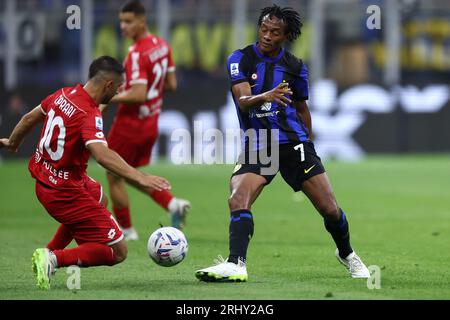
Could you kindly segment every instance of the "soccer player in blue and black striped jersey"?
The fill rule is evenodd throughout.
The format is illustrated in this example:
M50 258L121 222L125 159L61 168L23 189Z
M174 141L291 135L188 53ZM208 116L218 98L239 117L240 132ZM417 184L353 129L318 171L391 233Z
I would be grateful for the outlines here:
M295 192L302 190L323 217L326 230L330 233L337 247L335 256L346 267L353 278L369 278L370 274L367 268L350 245L349 225L344 212L338 205L321 161L315 151L311 136L312 130L310 113L306 101L308 97L308 71L306 65L299 59L282 47L284 40L292 41L300 36L302 24L298 12L290 8L284 8L274 5L263 9L258 21L258 42L232 53L228 59L227 66L231 84L231 89L241 127L246 132L251 131L257 134L246 134L244 151L239 159L230 181L231 196L228 201L231 213L229 231L229 257L214 266L196 271L196 278L205 281L247 281L246 256L248 245L254 230L253 218L251 207L265 186L270 183L278 171ZM275 170L267 170L274 165L263 161L261 154L269 154L278 165Z

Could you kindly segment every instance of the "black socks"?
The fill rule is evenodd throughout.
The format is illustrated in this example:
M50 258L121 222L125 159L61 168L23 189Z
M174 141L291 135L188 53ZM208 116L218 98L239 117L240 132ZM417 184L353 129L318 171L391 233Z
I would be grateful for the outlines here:
M229 247L230 253L228 259L229 262L238 263L238 259L241 259L244 263L246 260L246 255L248 246L254 232L254 226L252 213L248 210L237 210L230 213L229 239ZM324 218L324 224L326 229L331 235L339 251L339 256L344 259L353 251L350 245L349 225L344 212L340 208L341 214L339 221L334 221Z
M250 240L253 235L254 230L254 226L252 213L248 210L238 210L231 212L230 216L229 237L229 247L230 253L228 261L237 264L239 258L245 263L248 245Z
M324 222L326 230L330 233L339 251L339 256L344 260L353 250L350 245L350 241L349 226L344 212L340 209L341 214L341 218L337 221L332 221L324 218Z

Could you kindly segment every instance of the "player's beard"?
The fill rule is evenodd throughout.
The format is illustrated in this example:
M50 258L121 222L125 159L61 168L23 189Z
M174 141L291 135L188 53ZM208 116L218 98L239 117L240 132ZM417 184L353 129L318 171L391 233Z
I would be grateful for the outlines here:
M102 104L108 104L115 94L113 93L109 93L105 95L101 103Z

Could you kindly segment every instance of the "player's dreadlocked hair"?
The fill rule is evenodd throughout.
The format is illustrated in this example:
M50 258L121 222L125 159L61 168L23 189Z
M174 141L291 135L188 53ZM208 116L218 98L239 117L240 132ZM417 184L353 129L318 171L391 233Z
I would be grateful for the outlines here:
M270 7L266 7L262 9L258 22L258 26L261 26L262 20L268 14L270 18L274 16L282 20L285 24L285 34L287 34L287 38L290 42L296 39L301 35L301 30L302 24L299 13L293 9L289 7L282 8L274 4Z

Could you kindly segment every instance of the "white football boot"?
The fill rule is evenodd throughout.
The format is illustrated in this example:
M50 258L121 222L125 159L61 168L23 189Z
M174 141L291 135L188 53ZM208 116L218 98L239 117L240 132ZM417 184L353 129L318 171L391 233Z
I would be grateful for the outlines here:
M133 228L135 227L129 227L131 228L126 228L122 229L122 232L126 241L135 241L139 240L139 237L137 231Z
M190 202L184 199L179 199L174 197L170 202L168 205L168 210L171 215L171 226L180 230L182 230L186 223L186 216L191 206Z
M350 274L352 278L370 278L370 273L368 269L357 254L354 252L350 253L345 259L343 259L339 256L339 252L336 248L335 254L339 262L345 266Z
M248 280L248 276L245 263L239 259L237 264L228 261L223 259L223 257L219 255L217 259L214 260L215 264L214 266L198 270L195 273L196 278L202 281L209 282L245 282Z

